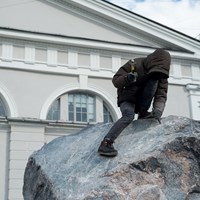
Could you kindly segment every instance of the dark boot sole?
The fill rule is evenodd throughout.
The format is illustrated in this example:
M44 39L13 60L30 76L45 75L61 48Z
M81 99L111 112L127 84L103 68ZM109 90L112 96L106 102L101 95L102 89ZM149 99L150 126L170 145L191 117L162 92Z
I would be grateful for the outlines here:
M113 157L117 156L118 153L116 152L109 153L103 152L98 152L98 154L102 156Z

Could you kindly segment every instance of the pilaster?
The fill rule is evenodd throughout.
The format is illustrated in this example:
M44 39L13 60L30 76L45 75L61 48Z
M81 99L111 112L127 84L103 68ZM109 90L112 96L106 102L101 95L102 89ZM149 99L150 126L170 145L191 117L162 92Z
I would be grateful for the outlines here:
M193 64L191 65L192 75L192 79L195 80L199 81L200 79L200 66L197 64Z
M121 57L117 56L112 56L112 71L115 72L121 67Z
M181 69L181 64L179 63L173 63L172 67L173 65L173 75L175 79L181 79L182 78Z
M0 199L3 200L7 200L8 198L8 173L9 155L9 145L10 129L9 125L4 123L0 123L0 148L1 156L0 173Z
M91 53L90 56L90 64L91 70L98 71L100 70L100 58L99 54L95 53Z
M32 64L34 64L35 60L35 48L30 46L25 46L25 63Z
M77 68L78 60L78 53L75 51L69 51L68 54L68 60L69 62L68 63L70 68Z
M5 61L12 61L13 57L13 45L8 43L3 43L2 48L2 60Z
M194 84L188 84L186 87L187 91L188 89L189 95L188 95L189 97L189 102L191 118L195 120L200 120L200 85Z
M9 158L10 156L9 167L9 180L8 187L9 193L8 200L17 199L23 200L22 192L24 171L29 157L33 152L41 148L44 144L44 140L45 130L44 126L38 124L15 122L10 122L11 129L10 134L10 151Z
M55 49L48 49L47 52L47 64L50 66L56 66L57 64L57 50Z

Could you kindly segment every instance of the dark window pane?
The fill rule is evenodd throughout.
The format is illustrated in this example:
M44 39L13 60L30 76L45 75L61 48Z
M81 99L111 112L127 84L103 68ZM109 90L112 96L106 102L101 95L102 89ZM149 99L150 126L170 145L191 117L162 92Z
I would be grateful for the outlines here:
M76 121L83 121L81 119L81 115L82 114L78 113L76 115Z
M69 119L70 121L74 121L74 113L71 113L70 111L69 115Z
M104 123L111 122L113 122L113 120L111 115L109 111L105 105L104 103L103 107L104 119Z
M87 109L86 108L82 108L82 112L87 112Z
M76 107L76 112L81 112L81 108L80 107Z
M106 115L104 115L104 121L105 123L108 122L108 116Z
M87 114L82 114L82 120L83 122L87 122Z
M69 103L68 109L70 110L68 111L74 111L74 107L72 103Z
M113 120L111 115L109 115L109 122L113 122Z
M48 113L47 118L49 120L60 120L60 99L56 99L58 100L55 100L52 104Z

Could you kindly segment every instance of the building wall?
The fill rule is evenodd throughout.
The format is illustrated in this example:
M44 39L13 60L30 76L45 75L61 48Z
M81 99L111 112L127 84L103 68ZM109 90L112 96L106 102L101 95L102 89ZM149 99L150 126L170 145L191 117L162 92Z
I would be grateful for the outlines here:
M1 67L0 80L0 89L1 95L5 100L12 101L7 103L10 108L10 116L15 117L24 117L45 119L49 109L54 100L60 96L71 91L85 91L95 94L101 101L105 101L109 107L115 120L121 115L117 106L116 91L111 81L114 74L123 63L127 62L127 59L144 56L135 53L129 54L125 54L122 52L117 52L94 49L71 47L56 46L49 48L47 44L36 43L30 47L25 44L24 41L15 41L1 38L0 43L0 63ZM190 111L190 101L188 101L188 96L189 92L185 89L187 84L194 84L198 85L200 80L200 62L187 59L176 58L172 56L172 61L169 82L169 89L167 105L165 111L164 116L172 114L177 115L183 115L189 117L193 117ZM174 100L181 97L182 101L174 107ZM98 118L101 122L102 117Z
M163 118L164 116L175 115L187 117L190 117L190 111L189 102L188 91L187 91L185 86L180 85L176 85L170 84L168 90L168 96L166 104L166 108L163 114Z
M68 76L48 74L45 74L30 72L6 69L2 69L0 76L0 82L7 87L8 92L12 95L14 99L17 106L18 114L19 117L25 117L40 118L41 109L45 102L49 97L52 94L57 90L67 85L73 84L74 86L78 85L78 76L71 77L73 76ZM53 98L57 98L56 96Z
M44 144L49 142L57 137L76 133L88 124L80 123L75 126L73 124L65 123L52 122L37 120L26 120L17 118L17 119L9 118L11 119L5 119L1 118L0 121L0 146L1 154L0 177L0 200L22 200L23 198L22 194L23 182L24 171L29 157L33 152L41 148Z

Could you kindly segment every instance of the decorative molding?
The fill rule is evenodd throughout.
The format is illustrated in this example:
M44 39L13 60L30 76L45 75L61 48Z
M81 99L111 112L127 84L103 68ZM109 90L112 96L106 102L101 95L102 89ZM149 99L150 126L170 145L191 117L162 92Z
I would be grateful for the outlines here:
M68 53L68 63L70 68L77 68L78 62L78 53L74 51L69 50Z
M191 118L196 120L200 120L200 109L199 105L200 101L200 84L188 84L187 83L186 88L189 93L189 98Z
M50 66L57 66L57 50L55 49L49 49L48 47L47 52L47 64Z
M43 42L35 40L34 37L28 37L29 33L27 33L27 38L18 39L14 38L10 38L0 37L0 42L1 44L6 43L16 45L39 48L46 49L50 48L52 49L56 49L59 51L64 51L69 50L77 52L87 53L91 53L91 52L99 54L108 55L110 55L108 56L120 54L120 56L125 57L132 57L132 56L134 52L130 51L129 53L127 48L126 52L122 51L124 50L120 50L120 46L127 45L129 49L130 45L126 44L117 44L118 48L115 49L103 47L107 44L111 45L115 45L115 43L103 42L105 41L85 40L80 38L66 37L66 40L63 40L59 42L58 41L52 42L57 38L62 38L64 37L55 36L51 36L52 38L48 40L43 40ZM143 56L147 54L152 52L154 49L150 49L137 46L141 49L138 51L135 47L134 49L137 53L138 56ZM85 45L88 41L88 43L93 42L96 44L93 47L88 45ZM74 41L77 40L79 45L75 45L71 44L74 42L70 42L70 39ZM43 39L47 37L41 36ZM82 41L85 41L83 46ZM17 32L16 35L18 35Z
M66 105L68 101L68 95L66 94L62 95L61 94L60 101L60 106L62 109L60 111L60 120L63 121L67 121L68 119L68 104L66 107Z
M115 72L121 67L121 57L119 56L112 56L112 71Z
M91 70L99 71L100 69L100 58L99 54L91 53L90 56L90 64Z
M196 64L191 64L192 75L192 79L194 80L198 80L199 82L200 78L200 65Z
M89 76L85 75L80 74L79 77L79 85L80 89L87 89L88 87L88 77Z
M73 90L78 90L79 88L79 86L75 83L71 83L73 84L67 84L63 87L59 88L55 91L47 98L42 107L40 114L40 119L44 119L45 120L48 113L48 111L51 105L57 97L61 96L63 94Z
M30 45L45 48L51 47L60 50L66 50L67 47L73 51L77 51L81 50L82 51L103 53L104 54L112 54L114 55L119 53L123 58L127 54L133 55L133 53L143 56L153 52L154 48L138 46L126 44L115 43L103 41L93 40L89 40L82 38L64 37L57 35L47 35L38 33L26 32L26 33L18 31L2 30L0 28L0 34L4 36L0 38L0 42L4 41L5 42L20 43L26 45ZM188 53L184 52L180 52L174 51L175 52L170 52L173 58L182 58L195 60L199 61L199 57L195 54ZM13 39L9 38L13 37Z
M200 84L192 84L190 83L186 85L186 89L189 91L197 91L195 92L199 91L200 93Z
M2 97L5 101L6 107L6 109L9 115L9 117L18 117L17 104L15 103L14 99L11 94L10 94L8 90L4 84L0 82L0 93Z
M34 64L35 60L35 48L31 46L25 46L25 61L24 59L25 63L31 64Z
M8 62L12 61L13 57L13 45L8 43L3 43L2 46L2 60L5 61L10 61Z
M176 79L181 79L182 75L181 74L181 64L179 63L174 63L172 64L173 68L173 77Z

